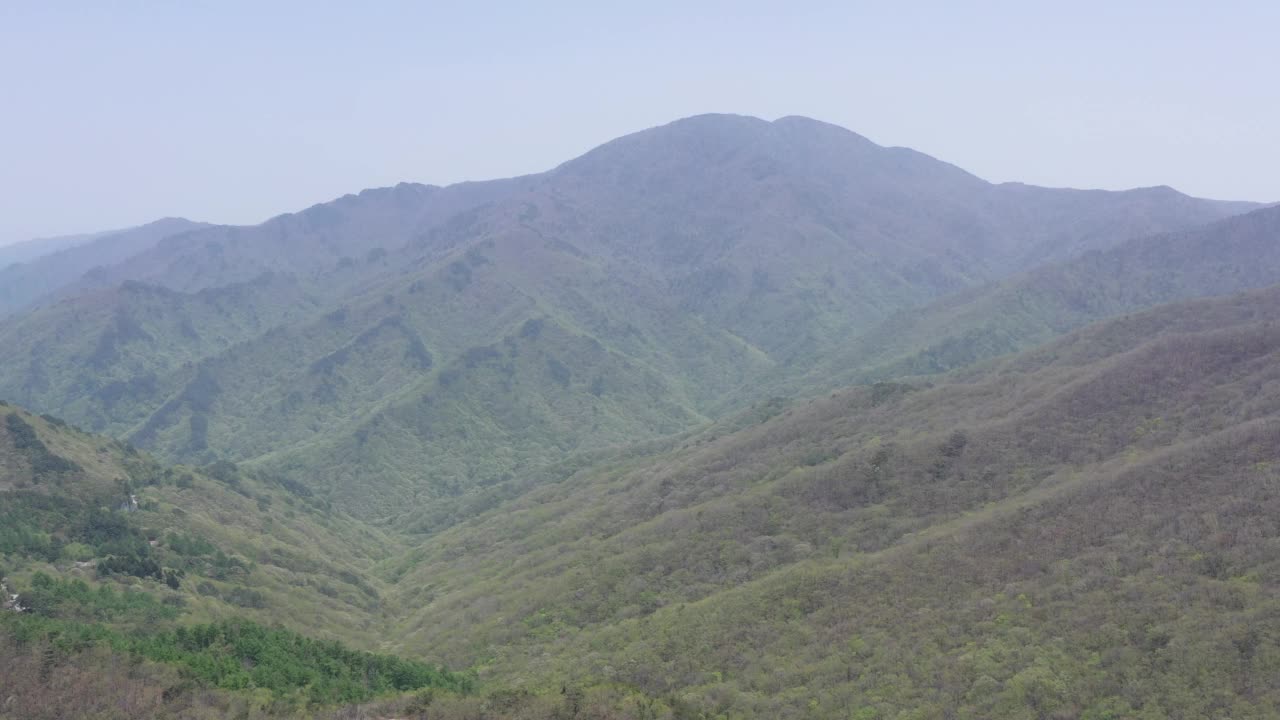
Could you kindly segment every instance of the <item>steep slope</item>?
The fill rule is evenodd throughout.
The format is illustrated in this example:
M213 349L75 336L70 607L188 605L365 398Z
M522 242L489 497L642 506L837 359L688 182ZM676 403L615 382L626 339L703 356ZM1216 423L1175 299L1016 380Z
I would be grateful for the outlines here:
M671 707L643 694L609 684L536 695L501 687L478 688L474 676L406 657L374 654L391 640L387 630L404 610L390 602L388 587L374 571L380 560L404 551L397 539L366 527L315 497L307 487L221 463L203 469L167 468L122 442L82 432L51 416L37 416L0 401L0 590L2 719L45 720L90 716L111 720L236 717L247 720L422 716L509 719L557 719L569 711L622 720L672 719Z
M385 585L369 570L399 547L395 539L363 526L313 496L306 487L219 463L203 470L163 466L128 445L70 427L55 417L34 415L0 401L0 590L0 687L5 688L0 718L39 720L89 716L111 720L142 718L291 718L414 717L430 709L431 717L558 718L567 706L619 718L671 718L668 708L635 692L605 687L540 698L495 688L480 696L472 673L450 671L415 659L364 652L336 640L375 651L390 639L385 630L402 611L389 601Z
M165 218L139 227L78 237L73 243L62 240L37 241L33 253L20 262L4 262L11 248L0 249L0 316L16 312L78 280L86 273L118 262L154 247L163 239L208 226L180 218ZM56 247L49 247L47 243L54 243Z
M1207 222L1247 208L1199 200L1173 192L1108 193L992 185L958 168L909 149L881 147L848 130L806 118L790 117L771 123L745 116L698 116L621 138L551 171L521 214L540 237L569 243L593 256L616 257L629 276L649 276L684 309L730 331L784 363L827 348L833 337L868 327L894 310L1038 264L1040 246L1104 247L1135 236Z
M626 683L659 694L673 693L709 713L755 717L893 717L907 710L960 717L1024 717L1028 706L1045 716L1264 717L1280 708L1272 678L1280 667L1280 563L1276 464L1280 459L1280 289L1174 305L1093 327L933 387L885 384L847 390L791 408L761 406L753 417L686 437L665 453L619 457L537 488L434 537L386 568L402 606L416 609L397 631L403 649L458 663L479 663L489 676L522 678L532 686L569 681Z
M354 321L349 345L325 345L345 362L338 366L313 353L308 376L298 371L277 399L269 392L222 425L238 431L255 418L272 418L250 435L272 450L264 465L328 486L359 507L376 498L394 508L410 493L426 499L492 483L573 452L669 432L714 414L726 397L761 392L758 380L771 370L783 378L871 320L986 275L985 256L999 257L1026 242L1021 214L1002 237L976 210L984 193L1006 192L912 151L883 149L847 131L798 118L771 124L749 118L701 117L621 139L530 182L527 191L390 255L392 267L416 269L381 297L371 290L364 321ZM1061 222L1051 239L1081 229L1081 242L1099 243L1107 217L1126 231L1149 228L1151 207L1172 200L1172 225L1215 216L1224 209L1170 193L1081 193L1045 191L1035 197L1070 195L1071 209L1093 208L1094 217ZM413 383L413 361L391 366L378 359L404 357L403 350L380 351L373 342L390 319L424 342L441 374ZM363 373L390 399L375 413L337 414L283 398L327 397L329 405L372 408L370 402L347 402L340 387L373 391L353 370L366 362ZM518 351L534 345L517 330L532 321L569 344L547 358ZM263 347L247 362L219 363L227 377L250 378L263 358L294 356ZM949 235L956 223L983 228L973 248ZM942 267L961 249L970 256L940 274L920 273L921 266ZM440 245L457 249L433 263L414 254ZM910 209L917 201L939 209L922 223ZM188 442L181 421L172 425L174 447ZM321 437L289 450L292 439L318 430ZM406 377L400 393L388 392L387 380ZM262 450L235 448L241 457L258 457ZM472 305L487 309L487 318L466 312Z
M1171 191L1085 192L997 186L912 150L881 147L847 130L799 117L771 122L736 116L698 116L618 139L540 176L440 188L405 185L353 195L251 228L216 227L172 237L64 290L64 301L0 324L0 394L151 448L173 462L243 461L313 483L356 512L377 517L529 472L577 451L592 451L683 430L720 415L727 403L756 399L894 313L1011 272L1049 242L1089 248L1121 242L1130 232L1168 229L1223 216L1237 207L1187 198Z
M1280 710L1274 678L1280 669L1280 493L1276 493L1280 442L1280 289L1169 306L1086 328L1045 346L925 386L880 383L789 406L775 403L657 446L607 454L556 481L529 483L514 498L398 553L394 543L307 498L304 489L220 463L204 472L164 469L129 448L8 407L0 408L0 470L6 582L52 614L51 624L0 617L7 676L45 692L54 676L68 681L55 702L36 703L24 692L13 700L53 718L74 699L67 687L96 687L123 707L159 707L173 697L247 717L293 712L304 697L285 693L267 707L240 695L202 696L150 664L123 676L110 669L188 645L168 624L201 623L242 602L254 616L299 623L452 667L474 666L492 693L481 699L439 695L429 712L445 717L734 717L1092 717L1268 717ZM302 643L241 624L198 626L237 661L227 666L169 654L219 687L288 687L277 656L255 664L254 642ZM164 570L187 568L176 591L147 575L133 581L117 559L133 537L158 539L143 552ZM114 569L92 584L134 583L134 591L82 591L74 582L79 557ZM100 517L133 492L140 508L87 524L74 519ZM146 644L118 635L141 622L161 626ZM150 694L117 695L114 684L137 689L145 681ZM386 706L384 716L405 716L418 705ZM74 646L55 641L91 622ZM83 653L99 641L121 655Z
M928 306L895 315L822 363L809 381L812 386L896 376L937 373L1035 345L1092 322L1168 302L1196 297L1221 296L1280 283L1280 207L1271 207L1182 232L1135 239L1105 251L1091 251L1074 260L1054 264L946 298Z
M0 552L11 589L29 589L33 573L143 590L181 612L165 613L189 623L242 615L259 621L282 622L306 633L339 638L373 649L381 642L373 623L391 616L381 597L382 586L367 574L374 564L394 554L396 541L335 511L303 485L243 471L225 462L202 470L164 466L129 445L80 431L51 416L36 417L6 403L0 406ZM36 598L28 596L23 605L37 607Z
M288 276L265 275L252 282L189 294L132 282L35 309L0 322L8 342L0 343L0 382L10 400L29 406L52 409L91 429L124 438L186 386L194 376L194 364L287 322L305 318L322 306L316 295Z

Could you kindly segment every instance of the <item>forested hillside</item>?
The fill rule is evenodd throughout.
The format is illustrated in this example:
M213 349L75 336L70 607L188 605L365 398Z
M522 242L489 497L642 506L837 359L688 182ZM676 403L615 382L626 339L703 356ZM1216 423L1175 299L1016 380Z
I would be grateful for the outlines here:
M511 496L455 517L456 526L425 537L391 536L350 519L298 485L221 462L202 470L163 467L129 447L5 405L1 437L4 581L24 611L3 613L8 681L22 687L20 717L54 717L90 702L89 688L112 703L102 716L319 716L346 702L366 701L369 718L436 709L440 717L552 717L588 707L594 717L893 717L901 714L1020 719L1029 708L1050 717L1271 717L1280 707L1273 679L1280 668L1276 505L1280 353L1280 290L1167 306L1087 328L1044 346L930 383L880 382L805 401L766 403L701 431L562 467L563 474L509 489ZM298 630L401 656L378 659L331 644L313 645ZM363 669L357 674L314 662L319 652ZM128 676L105 669L133 657ZM55 688L54 677L82 688L79 694Z
M1280 207L1269 207L1182 232L1131 239L1108 250L1091 251L1066 262L1050 264L991 284L961 292L923 307L898 313L865 334L853 338L847 346L823 359L807 379L808 385L829 387L892 377L936 374L1036 345L1093 322L1165 303L1193 298L1219 296L1280 284Z
M105 268L152 248L166 238L208 226L180 218L165 218L142 226L119 231L95 234L82 238L57 238L44 241L34 241L0 249L0 316L20 311L36 302L49 301L87 274L101 274Z
M0 623L6 702L0 711L4 718L273 716L434 689L462 697L475 691L474 679L415 661L351 649L334 638L372 649L384 642L374 623L392 616L366 570L395 551L394 541L339 514L303 486L245 473L226 462L203 470L163 467L128 445L83 433L50 416L37 417L0 403L0 579L6 592ZM109 669L118 661L131 669L117 674Z
M1248 206L1194 199L1163 188L1116 193L995 185L913 150L881 147L847 130L808 119L699 116L618 139L542 175L442 188L409 184L352 195L252 227L210 227L172 235L55 290L34 309L0 321L0 396L131 442L176 463L240 462L301 481L366 518L388 518L406 509L508 481L564 458L687 430L778 391L896 313L1030 267L1065 247L1106 249L1134 236L1218 219Z
M675 693L712 715L759 717L1024 717L1029 708L1045 717L1270 717L1280 709L1274 677L1280 666L1276 505L1280 354L1280 291L1165 307L1084 330L1041 348L935 384L880 383L789 406L763 406L731 424L688 436L667 452L609 460L542 487L433 538L390 566L400 602L413 609L398 633L402 651L481 667L483 678L520 678L534 687L550 682L622 682L656 694Z
M994 184L911 149L882 147L845 129L808 119L706 115L624 136L539 175L442 187L408 184L353 194L248 228L167 221L74 243L0 273L0 720L73 717L609 720L1171 718L1280 717L1280 208L1196 199L1161 186L1113 193Z
M374 564L395 554L395 539L346 517L303 485L244 471L224 462L201 469L164 466L129 445L79 431L51 416L35 417L8 404L0 409L0 488L5 492L0 530L0 551L11 554L4 566L16 587L27 585L32 572L68 572L70 577L114 576L141 589L158 590L189 616L210 619L237 613L263 621L288 620L304 613L310 629L372 648L378 642L367 619L385 613L379 589L360 578Z
M377 567L406 550L399 540L345 516L301 485L220 463L204 468L164 467L128 444L84 433L51 416L37 416L0 402L0 658L0 686L5 692L0 719L25 720L175 718L332 718L561 718L564 714L624 718L672 717L672 703L612 683L530 692L479 683L472 669L449 670L418 658L386 654L395 617L404 616Z

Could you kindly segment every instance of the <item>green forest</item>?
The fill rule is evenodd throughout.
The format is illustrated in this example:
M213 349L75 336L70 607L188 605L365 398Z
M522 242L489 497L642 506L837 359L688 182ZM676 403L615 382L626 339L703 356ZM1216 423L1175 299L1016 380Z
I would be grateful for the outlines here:
M1087 192L987 181L937 159L810 119L701 115L619 138L546 172L502 181L375 188L246 227L167 221L55 243L0 272L0 720L179 718L371 720L1075 720L1242 720L1280 717L1280 230L1280 207L1194 198L1166 187Z

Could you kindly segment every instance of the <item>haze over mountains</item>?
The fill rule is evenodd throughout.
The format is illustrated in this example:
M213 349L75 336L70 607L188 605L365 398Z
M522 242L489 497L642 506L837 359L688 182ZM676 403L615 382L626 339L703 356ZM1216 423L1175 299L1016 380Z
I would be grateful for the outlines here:
M793 375L900 311L1083 250L1107 250L1133 237L1185 228L1248 209L1248 204L1196 200L1162 188L1116 193L994 185L912 150L881 147L847 130L800 117L775 121L715 115L694 117L618 139L542 175L441 188L409 185L367 191L250 227L186 228L66 282L41 265L19 266L10 287L43 284L58 301L0 323L1 395L186 462L253 461L331 491L361 512L399 506L411 495L439 496L497 482L563 455L676 432L763 396L769 376ZM49 268L66 268L90 256L88 248L47 260Z
M892 316L875 329L857 337L813 373L831 382L831 373L844 373L841 382L865 381L888 377L939 373L1044 342L1066 332L1098 320L1181 299L1225 295L1276 284L1280 260L1280 208L1271 207L1180 232L1135 238L1104 250L1093 250L1068 261L1052 263ZM846 363L849 356L858 358L861 366L850 371Z
M53 625L29 632L51 644L74 623L99 623L113 633L102 646L160 661L157 671L134 679L150 713L277 716L409 690L435 693L369 715L670 718L723 717L1275 717L1280 704L1280 532L1276 522L1280 369L1280 207L1192 198L1164 186L1114 192L989 183L945 162L811 119L701 115L625 136L539 175L442 187L409 184L364 191L246 228L169 219L92 239L0 270L0 399L1 490L31 511L0 543L13 580ZM400 667L341 653L335 677L286 652L268 669L233 629L190 648L176 628L235 615L433 664L363 675L346 667ZM94 583L128 583L170 604L110 611L34 575L89 579L85 567L109 568ZM43 650L11 646L32 687L51 682ZM201 699L164 669L173 666L219 692ZM65 667L102 681L88 655ZM253 705L243 689L257 688L278 705ZM155 647L120 638L168 632Z
M34 242L26 261L0 264L0 315L12 313L44 298L51 299L66 288L72 286L90 271L124 261L138 253L151 249L161 240L176 234L206 226L180 218L166 218L139 227L87 236L76 236L73 244L63 248L65 238ZM20 244L19 249L26 250L26 244Z
M65 249L85 244L97 237L110 233L115 231L103 231L105 232L86 233L53 237L39 238L0 245L0 268L6 268L10 265L47 255Z

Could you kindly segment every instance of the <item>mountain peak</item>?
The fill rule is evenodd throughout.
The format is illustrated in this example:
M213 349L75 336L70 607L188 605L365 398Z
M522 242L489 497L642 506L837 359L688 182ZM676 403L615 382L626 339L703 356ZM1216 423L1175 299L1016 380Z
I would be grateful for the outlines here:
M864 136L840 125L800 115L789 115L778 118L772 123L775 127L815 133L833 133L849 138L856 138L870 144L875 144Z
M747 175L757 174L764 165L779 170L786 167L803 174L821 166L828 172L864 164L872 156L889 151L858 134L836 125L800 116L787 116L771 122L749 115L711 113L691 116L617 138L559 166L552 173L567 173L598 178L605 176L631 177L637 173L654 173L665 177L713 172L736 164L747 168Z

